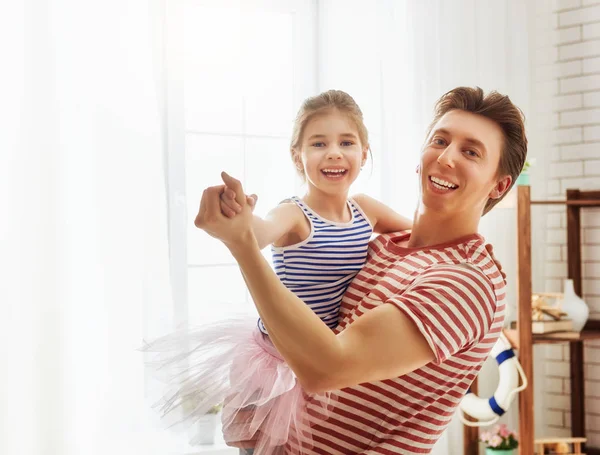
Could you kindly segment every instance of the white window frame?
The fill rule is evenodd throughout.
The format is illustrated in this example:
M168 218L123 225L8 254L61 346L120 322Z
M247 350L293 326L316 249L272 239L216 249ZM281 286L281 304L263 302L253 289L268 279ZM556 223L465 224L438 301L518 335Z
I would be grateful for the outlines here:
M167 155L166 159L169 224L169 244L173 301L173 322L175 326L185 325L189 319L188 300L188 269L187 238L188 224L193 222L195 213L187 213L185 158L185 147L186 137L184 111L184 75L183 35L185 0L169 0L166 5L165 42L166 82L166 103ZM317 40L318 6L316 0L194 0L200 5L248 9L253 8L264 8L270 11L294 11L294 18L302 22L302 27L294 27L294 49L311 55L304 57L302 68L294 69L294 78L301 77L305 79L300 89L295 87L294 104L299 107L303 99L316 93L318 88L317 55ZM301 41L296 38L302 32L305 38ZM306 39L307 29L311 37Z

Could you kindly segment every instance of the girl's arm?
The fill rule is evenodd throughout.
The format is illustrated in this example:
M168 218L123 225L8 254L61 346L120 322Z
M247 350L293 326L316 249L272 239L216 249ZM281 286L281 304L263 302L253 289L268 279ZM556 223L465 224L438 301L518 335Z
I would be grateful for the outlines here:
M252 225L253 231L261 251L267 246L276 243L291 233L296 232L302 218L298 216L300 212L295 204L284 202L275 207L268 213L264 219L256 215L253 216ZM241 211L241 207L235 200L235 192L226 187L221 196L220 203L221 211L225 216L232 217ZM246 198L253 208L257 200L257 195L251 195ZM197 227L198 218L196 218L195 223Z
M254 214L253 219L252 228L258 244L261 250L267 246L276 243L281 243L280 240L296 230L301 220L298 215L300 212L295 204L291 203L282 203L271 210L264 219Z
M369 196L362 194L358 194L352 197L358 203L373 226L374 233L382 234L392 232L407 230L412 228L412 222L409 218L402 216L386 205Z

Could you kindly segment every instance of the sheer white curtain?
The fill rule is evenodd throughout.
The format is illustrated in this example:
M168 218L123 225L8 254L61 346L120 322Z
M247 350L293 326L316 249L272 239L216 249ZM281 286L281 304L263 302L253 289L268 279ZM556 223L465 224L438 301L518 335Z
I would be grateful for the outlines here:
M457 86L481 86L485 91L496 90L507 95L528 114L529 99L528 13L525 2L518 0L379 0L375 2L363 0L326 0L320 3L320 30L321 49L319 89L335 87L347 89L364 109L367 126L377 139L374 149L376 171L366 186L367 191L409 216L414 211L418 192L415 170L426 127L431 119L434 102L445 92ZM495 209L481 222L481 231L494 246L509 278L509 302L515 294L515 233L514 210ZM460 453L462 432L460 424L455 422L439 443L435 454ZM484 392L493 393L484 386L488 381L495 389L493 375L482 381Z
M2 368L0 375L0 454L115 454L160 453L160 434L154 434L152 418L144 401L144 374L141 354L136 350L145 336L157 333L170 324L157 316L170 313L170 298L161 104L161 3L144 0L118 1L27 0L3 5L0 15L0 45L2 49L0 165L2 213L1 232L2 270L0 327Z

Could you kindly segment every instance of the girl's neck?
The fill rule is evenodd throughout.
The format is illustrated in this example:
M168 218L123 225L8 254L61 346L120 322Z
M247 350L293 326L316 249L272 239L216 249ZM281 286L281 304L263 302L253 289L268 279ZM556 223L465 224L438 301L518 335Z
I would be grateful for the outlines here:
M348 194L330 194L319 191L313 188L309 188L309 189L302 199L310 208L323 218L336 222L348 222L352 217L347 202Z
M447 214L440 213L425 209L419 206L415 213L410 239L408 243L408 247L422 247L450 242L465 236L477 233L480 216L466 212Z

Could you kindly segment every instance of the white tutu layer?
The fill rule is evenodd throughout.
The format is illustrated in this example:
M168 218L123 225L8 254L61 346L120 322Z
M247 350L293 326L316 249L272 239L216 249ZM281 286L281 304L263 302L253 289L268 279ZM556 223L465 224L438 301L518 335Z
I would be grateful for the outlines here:
M268 338L258 330L255 316L243 316L175 332L146 344L142 350L155 354L146 364L152 367L156 377L165 384L165 389L155 405L167 425L188 428L214 406L223 403L222 422L225 441L230 445L255 449L255 455L273 455L290 439L301 448L298 453L303 453L312 446L305 404L310 401L312 410L317 405L322 420L327 418L331 402L330 394L307 395L300 386L294 373L276 350ZM193 446L198 443L199 435L193 434L190 442ZM317 422L311 411L311 424Z

